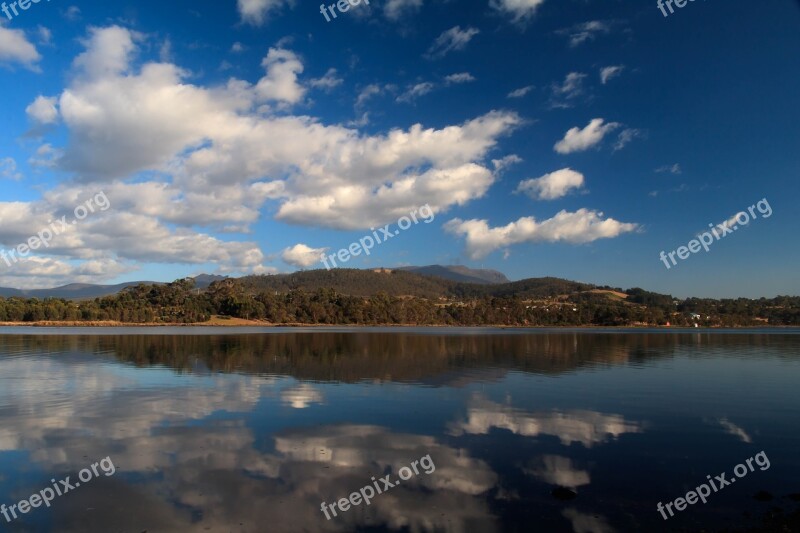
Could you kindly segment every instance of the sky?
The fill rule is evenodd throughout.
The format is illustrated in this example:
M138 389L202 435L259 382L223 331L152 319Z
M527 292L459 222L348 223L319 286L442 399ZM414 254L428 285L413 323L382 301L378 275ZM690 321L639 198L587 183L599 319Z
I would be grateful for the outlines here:
M655 0L364 0L355 6L286 0L54 1L5 2L0 25L0 287L43 288L75 282L103 284L137 280L167 281L202 273L229 275L285 273L328 265L353 269L451 263L499 270L512 279L551 276L623 288L638 287L682 297L755 297L800 294L798 228L800 224L800 1L699 1L660 8Z

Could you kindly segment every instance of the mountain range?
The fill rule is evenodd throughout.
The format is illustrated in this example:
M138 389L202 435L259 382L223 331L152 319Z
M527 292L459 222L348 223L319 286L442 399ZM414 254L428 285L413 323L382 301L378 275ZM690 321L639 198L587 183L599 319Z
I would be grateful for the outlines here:
M87 284L75 283L53 288L37 289L20 289L0 287L0 297L11 298L11 297L44 299L49 298L61 298L71 300L82 300L114 295L129 287L136 286L140 284L151 285L162 285L162 282L146 281L133 281L111 285ZM193 278L197 288L206 288L215 281L224 280L225 276L218 276L202 274Z

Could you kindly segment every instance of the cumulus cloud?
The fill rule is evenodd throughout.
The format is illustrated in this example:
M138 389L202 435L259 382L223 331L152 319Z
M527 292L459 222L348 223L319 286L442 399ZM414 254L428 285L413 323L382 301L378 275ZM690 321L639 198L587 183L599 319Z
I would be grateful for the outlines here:
M307 268L320 262L320 256L329 249L327 248L313 248L301 243L294 246L284 249L281 255L281 259L285 262L294 266L302 268Z
M582 129L578 127L574 127L567 131L564 138L554 145L555 151L561 154L568 154L587 150L600 143L607 134L620 126L620 124L615 122L607 123L601 118L597 118L590 121L588 125Z
M142 40L142 35L138 33L119 26L112 26L104 28L90 28L89 37L83 41L86 51L80 54L74 61L74 66L85 74L89 79L100 79L104 77L124 74L128 69L133 55L136 51L136 43Z
M27 239L31 227L45 227L49 218L72 209L81 192L105 190L114 208L73 229L47 251L56 260L103 260L135 265L143 261L218 265L219 270L249 272L264 269L262 253L254 242L226 240L218 234L248 232L269 202L274 219L293 224L342 229L364 229L389 222L415 209L423 196L436 213L483 197L497 178L495 169L485 161L501 140L523 122L514 112L493 111L460 123L433 128L418 124L368 135L339 124L325 124L312 116L291 114L289 106L304 99L303 63L296 54L279 46L271 48L263 62L265 77L253 82L233 78L223 85L205 87L191 82L187 70L169 62L136 62L142 37L119 26L90 29L67 86L57 96L36 98L29 107L30 117L42 121L58 120L65 125L66 141L43 142L30 164L72 174L76 178L44 193L40 201L0 205L4 227L0 229L0 241L14 245ZM362 91L362 101L391 87L370 86Z
M490 0L490 6L495 9L507 15L511 15L514 22L521 22L526 21L534 16L538 8L543 4L545 0Z
M521 181L518 186L517 192L522 192L534 199L549 200L557 199L565 196L574 190L581 189L584 185L584 175L569 168L565 168L554 172L546 174L539 178Z
M562 210L553 217L539 222L533 217L524 217L505 226L491 228L486 220L463 220L456 218L446 223L444 229L453 235L465 237L467 255L473 259L480 259L499 249L522 243L553 242L563 242L573 244L583 244L606 238L613 238L625 233L637 230L639 225L631 223L623 223L611 218L603 218L603 213L583 208L573 212Z
M343 126L326 126L307 116L263 116L251 113L266 88L280 92L273 76L259 88L233 79L226 87L206 89L185 83L181 70L170 64L146 64L137 75L117 76L71 88L59 97L62 117L71 131L71 140L60 163L64 168L90 176L123 176L146 170L164 170L174 175L174 185L194 198L216 197L221 187L231 189L230 200L246 187L261 200L272 199L280 201L277 218L289 222L351 229L368 227L382 220L389 220L416 207L415 199L428 194L444 207L481 197L495 178L489 170L480 164L486 153L521 121L515 113L494 111L458 126L430 129L418 124L404 131L396 129L384 135L364 136ZM273 51L272 64L294 63L298 58ZM413 95L423 94L429 86L412 88ZM298 91L289 90L286 100L293 100ZM361 216L355 219L351 213L361 211Z
M467 28L462 30L460 26L456 26L443 32L434 42L428 50L425 55L428 59L438 59L443 57L453 51L463 50L475 35L481 32L475 28Z
M259 81L255 88L257 94L262 101L273 101L294 104L302 100L306 90L298 82L298 75L303 72L304 68L297 55L288 50L280 48L270 48L268 54L262 61L262 65L266 70L266 76ZM325 83L331 84L330 78Z
M621 74L624 69L624 65L618 65L614 66L609 66L601 68L600 75L601 83L605 85L607 82Z
M254 25L262 25L271 13L278 10L284 6L293 4L292 0L237 0L237 7L242 20L247 23Z
M58 121L58 111L56 107L57 103L57 98L53 97L46 97L39 95L26 109L27 114L34 122L41 124L52 124Z
M25 34L22 30L13 30L0 25L0 65L19 63L31 70L38 71L37 63L42 59L36 48L27 38Z

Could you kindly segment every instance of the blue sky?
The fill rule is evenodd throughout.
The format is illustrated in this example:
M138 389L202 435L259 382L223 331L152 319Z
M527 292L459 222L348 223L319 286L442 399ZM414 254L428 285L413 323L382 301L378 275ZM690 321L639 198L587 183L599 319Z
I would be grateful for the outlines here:
M553 276L627 288L637 286L681 296L769 296L800 293L798 227L800 159L800 4L790 0L768 2L691 2L665 18L654 2L582 0L396 0L363 2L327 23L317 4L279 0L68 2L35 3L10 18L0 13L0 247L18 252L0 266L0 286L44 287L73 282L109 283L142 279L165 281L202 272L235 275L321 268L320 253L331 254L426 204L436 213L431 224L420 222L344 265L359 268L440 263L499 269L513 279ZM669 268L658 258L765 198L772 216L755 209L755 220ZM19 251L17 247L47 228L54 234L46 247ZM94 199L94 211L77 221L74 209Z

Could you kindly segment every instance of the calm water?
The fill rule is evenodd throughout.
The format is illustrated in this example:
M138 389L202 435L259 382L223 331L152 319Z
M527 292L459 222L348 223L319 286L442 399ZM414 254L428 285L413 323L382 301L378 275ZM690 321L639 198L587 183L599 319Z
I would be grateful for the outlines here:
M0 530L81 532L244 531L434 531L461 532L517 531L574 532L722 530L760 523L765 513L795 510L800 479L800 330L720 332L546 331L415 329L321 330L117 329L98 331L0 328L0 503L15 504L67 477L74 486L81 470L95 464L96 476L86 469L87 482L9 522L0 515ZM673 501L723 471L730 479L735 466L763 451L771 467L759 468L664 522L655 505ZM428 456L410 479L327 521L321 509L388 475L396 482L399 469ZM753 498L761 490L775 497L764 503Z

